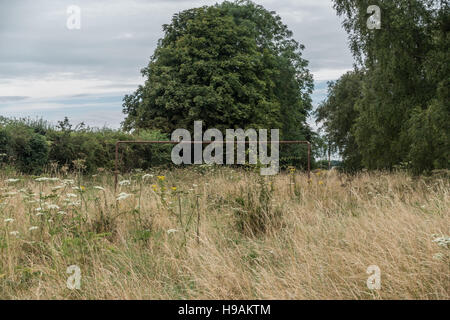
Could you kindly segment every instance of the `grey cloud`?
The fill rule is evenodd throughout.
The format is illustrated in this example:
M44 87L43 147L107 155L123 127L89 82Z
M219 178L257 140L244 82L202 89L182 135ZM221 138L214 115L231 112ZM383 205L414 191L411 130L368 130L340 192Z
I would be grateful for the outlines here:
M31 81L63 73L73 74L76 79L91 79L107 80L114 83L93 85L93 89L129 89L132 93L137 87L141 68L146 66L157 44L158 39L163 36L162 25L170 22L173 14L189 8L215 4L216 0L76 0L20 0L14 1L0 0L0 83L6 84L15 80ZM347 37L341 26L329 0L256 0L257 3L278 13L294 34L294 38L306 46L304 57L310 61L310 69L314 72L320 70L341 70L352 67L352 58L347 46ZM81 7L81 30L70 30L66 29L67 7L74 4ZM11 96L27 95L26 91L12 93ZM55 97L66 94L62 92L55 92ZM118 104L116 118L122 110Z
M174 13L191 7L216 3L212 1L190 1L186 0L164 1L130 1L80 0L76 2L82 9L81 30L67 30L65 25L67 17L65 10L73 2L69 0L48 0L40 1L20 0L1 3L4 21L0 34L0 58L1 64L0 75L7 78L26 73L19 65L24 64L32 64L28 74L38 75L44 72L79 72L90 70L100 75L111 76L135 76L146 65L157 44L157 40L162 36L162 24L169 22ZM284 21L294 33L294 38L307 46L304 54L313 69L323 68L331 63L337 68L350 65L352 60L347 48L346 36L340 27L340 23L331 6L331 2L327 0L268 1L259 1L259 3L281 15Z
M0 103L13 102L25 100L29 98L30 97L24 96L0 96Z

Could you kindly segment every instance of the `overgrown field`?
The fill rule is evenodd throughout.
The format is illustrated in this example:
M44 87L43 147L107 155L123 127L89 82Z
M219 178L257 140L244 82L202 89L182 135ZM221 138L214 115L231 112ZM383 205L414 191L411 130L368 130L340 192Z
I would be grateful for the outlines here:
M414 178L402 173L365 173L352 177L324 171L314 173L310 182L304 174L293 170L273 177L262 177L250 170L199 166L194 168L155 172L138 172L120 177L120 186L115 193L112 173L98 171L97 175L87 176L55 172L44 177L23 176L5 172L1 173L0 236L0 299L311 299L450 299L450 183L447 177ZM369 290L367 284L367 267L377 265L381 271L381 290ZM67 267L77 265L81 272L81 288L72 290L67 287Z

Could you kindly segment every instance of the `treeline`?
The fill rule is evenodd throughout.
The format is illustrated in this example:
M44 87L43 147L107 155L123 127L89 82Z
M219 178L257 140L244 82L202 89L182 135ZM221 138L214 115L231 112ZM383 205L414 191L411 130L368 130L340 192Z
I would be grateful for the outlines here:
M9 119L0 116L0 165L28 174L40 174L44 172L49 172L56 169L66 171L80 170L88 174L96 173L98 169L113 171L115 164L115 146L117 141L156 140L163 141L168 140L170 136L157 130L143 129L129 133L120 129L100 128L94 128L86 127L83 123L73 126L67 117L55 125L41 119ZM119 154L119 170L125 172L134 169L141 169L146 170L152 167L172 167L171 152L173 145L157 144L150 145L136 144L120 145ZM280 144L280 153L290 156L280 158L280 165L283 170L292 165L305 170L304 159L294 155L299 151L306 152L307 148L303 145L286 146ZM321 155L321 141L316 135L313 140L313 151L311 161L312 169L321 165L314 160ZM292 153L292 147L296 148Z
M450 60L449 49L450 11L447 1L426 0L366 1L334 0L334 6L340 16L344 17L343 25L349 35L350 46L356 61L355 70L344 75L338 81L329 83L328 97L316 111L317 121L321 123L325 133L325 140L330 142L331 147L340 153L344 161L344 167L349 170L370 169L392 169L398 167L407 168L418 174L436 169L450 168ZM366 8L375 4L381 8L381 29L368 29L367 22L369 15Z
M74 127L66 117L55 126L43 120L19 119L9 119L0 117L0 160L3 166L10 166L22 172L32 174L39 174L45 170L50 170L52 166L71 170L75 169L74 165L78 162L78 166L86 173L92 173L101 168L108 170L114 170L115 144L117 140L167 140L167 136L157 131L148 131L142 130L137 134L130 134L122 131L105 128L97 129L87 127L82 123ZM130 145L120 147L120 169L140 168L146 169L152 166L168 164L170 160L170 145Z

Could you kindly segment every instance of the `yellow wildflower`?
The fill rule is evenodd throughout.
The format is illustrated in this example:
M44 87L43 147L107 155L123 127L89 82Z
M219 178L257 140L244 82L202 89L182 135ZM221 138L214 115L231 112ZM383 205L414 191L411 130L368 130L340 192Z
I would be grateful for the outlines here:
M165 176L157 176L157 177L160 181L164 181L165 180Z

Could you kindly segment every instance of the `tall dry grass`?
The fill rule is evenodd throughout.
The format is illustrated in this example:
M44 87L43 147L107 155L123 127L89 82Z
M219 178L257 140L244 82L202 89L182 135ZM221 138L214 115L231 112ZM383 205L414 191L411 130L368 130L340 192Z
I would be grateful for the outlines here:
M309 183L305 174L294 172L263 178L250 171L204 167L199 170L178 170L154 173L152 177L139 172L121 179L126 180L115 194L111 175L104 173L89 177L58 175L59 180L36 181L33 177L4 175L1 179L0 234L0 299L333 299L450 299L450 244L446 243L450 232L449 207L449 180L445 178L414 178L402 173L365 173L350 177L331 172L316 172ZM67 289L67 268L75 264L81 269L81 290ZM367 286L367 267L377 265L381 271L381 290L370 290ZM440 242L432 242L441 236Z

